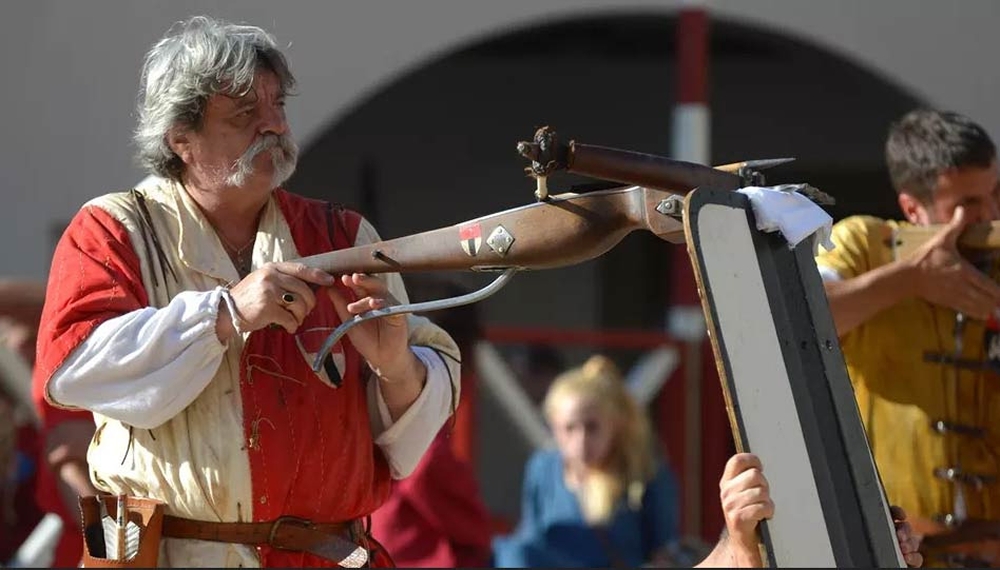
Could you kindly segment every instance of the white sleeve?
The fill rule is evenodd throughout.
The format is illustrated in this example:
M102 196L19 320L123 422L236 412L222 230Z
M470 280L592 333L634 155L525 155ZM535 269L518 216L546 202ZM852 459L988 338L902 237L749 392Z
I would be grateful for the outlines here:
M374 378L368 383L368 399L375 404L372 424L375 443L382 449L389 464L393 478L400 479L411 474L443 425L452 412L453 396L457 402L458 394L451 394L455 383L450 376L448 367L441 357L431 348L416 345L412 350L427 368L426 384L420 394L403 415L394 423L379 387L381 382Z
M824 265L818 264L817 268L823 282L830 282L843 280L841 276L835 269Z
M385 455L394 478L402 479L411 473L459 402L460 394L461 355L453 339L442 329L425 317L409 314L407 318L410 332L409 343L413 351L427 368L426 382L421 394L394 424L379 388L379 381L373 378L369 383L367 396L370 422L373 436ZM382 274L391 293L401 305L408 303L408 296L401 276L397 273ZM367 220L362 219L354 245L362 245L379 241L378 233Z
M73 352L48 381L49 396L60 404L86 409L140 428L155 428L180 413L202 392L214 376L227 348L218 338L215 331L219 305L225 290L220 287L212 291L179 293L167 306L159 309L147 307L111 319L98 326Z

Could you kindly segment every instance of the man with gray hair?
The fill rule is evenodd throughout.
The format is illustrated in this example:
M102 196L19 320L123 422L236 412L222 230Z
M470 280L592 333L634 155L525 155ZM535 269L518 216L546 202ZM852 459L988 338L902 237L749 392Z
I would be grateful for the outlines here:
M297 153L284 113L285 98L295 81L272 37L260 28L195 17L177 25L149 51L143 65L136 140L140 159L153 175L131 191L105 195L88 202L71 221L54 254L39 337L34 389L56 406L93 411L97 428L87 453L92 481L102 492L163 501L165 516L157 563L169 566L254 566L379 565L388 563L361 523L388 495L391 479L408 475L454 408L459 390L458 349L447 334L424 318L400 316L372 320L353 328L318 374L309 366L326 336L346 318L407 298L400 276L331 275L288 260L379 240L376 230L358 213L286 192L282 187L295 168Z

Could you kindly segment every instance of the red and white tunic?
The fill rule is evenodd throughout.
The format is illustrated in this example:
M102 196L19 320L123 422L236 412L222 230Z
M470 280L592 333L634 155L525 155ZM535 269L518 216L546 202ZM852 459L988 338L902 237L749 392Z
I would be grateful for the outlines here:
M393 424L375 381L366 381L364 361L346 338L335 349L335 362L344 383L337 389L324 372L314 373L309 364L326 336L340 323L329 297L318 293L316 306L294 336L281 329L266 328L221 344L214 331L223 288L240 278L212 227L179 183L149 178L136 191L106 195L90 202L73 218L54 255L40 331L34 389L59 406L92 410L97 428L88 453L92 481L102 490L164 500L168 514L207 521L269 521L286 514L320 522L338 522L370 514L385 500L391 480L410 473L458 401L458 349L447 334L424 318L410 317L410 345L428 368L427 385L411 408ZM261 217L253 254L253 267L379 240L377 233L359 214L278 190L274 192ZM160 564L171 566L299 566L332 565L308 554L211 542L163 539ZM404 304L407 298L400 275L386 275L391 293Z

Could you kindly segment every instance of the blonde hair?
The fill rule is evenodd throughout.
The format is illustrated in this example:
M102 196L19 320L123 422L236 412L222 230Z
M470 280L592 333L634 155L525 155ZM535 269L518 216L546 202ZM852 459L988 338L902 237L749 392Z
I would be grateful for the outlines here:
M592 469L587 473L583 485L577 492L585 520L591 524L601 524L609 521L620 499L626 494L629 507L634 510L640 507L647 482L652 479L655 469L650 423L644 409L640 408L627 390L620 372L614 363L606 356L594 355L578 368L571 369L557 376L550 387L543 404L546 415L550 420L557 403L567 396L582 397L598 405L618 428L610 447L609 456L601 467Z

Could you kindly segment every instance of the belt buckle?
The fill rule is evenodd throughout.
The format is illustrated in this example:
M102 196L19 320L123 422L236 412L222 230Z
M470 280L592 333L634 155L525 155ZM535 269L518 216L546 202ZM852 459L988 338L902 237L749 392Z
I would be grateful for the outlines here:
M267 543L271 547L282 550L290 550L274 543L274 540L279 529L282 524L291 524L308 529L313 527L313 522L306 519L294 516L281 516L273 521L269 533Z

